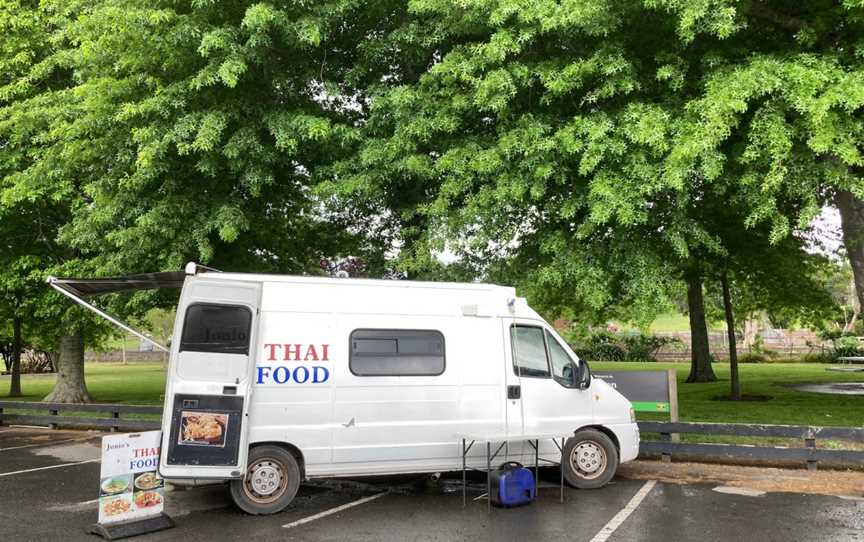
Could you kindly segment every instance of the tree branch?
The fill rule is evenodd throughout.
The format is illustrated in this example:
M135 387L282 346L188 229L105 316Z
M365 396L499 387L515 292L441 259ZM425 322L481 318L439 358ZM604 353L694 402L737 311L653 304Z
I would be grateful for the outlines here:
M805 21L796 17L780 13L760 2L752 2L749 13L755 17L768 20L790 31L797 32L808 26Z

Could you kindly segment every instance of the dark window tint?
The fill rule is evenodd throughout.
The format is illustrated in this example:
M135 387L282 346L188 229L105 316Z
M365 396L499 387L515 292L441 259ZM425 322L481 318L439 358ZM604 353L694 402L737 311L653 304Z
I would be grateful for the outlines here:
M511 341L514 364L514 370L519 376L536 377L550 377L543 331L540 327L518 326L511 326Z
M251 311L246 307L226 305L194 304L187 308L180 347L180 351L192 351L243 354L248 354L249 350L251 319Z
M350 338L350 353L349 366L352 373L359 376L436 376L442 374L445 368L445 358L444 337L440 332L432 330L384 330L360 329L352 332Z

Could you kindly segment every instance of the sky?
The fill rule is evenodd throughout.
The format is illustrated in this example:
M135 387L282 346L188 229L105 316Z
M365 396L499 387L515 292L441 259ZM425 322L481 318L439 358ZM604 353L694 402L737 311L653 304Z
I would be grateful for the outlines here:
M814 242L810 246L811 251L825 254L831 256L837 254L837 251L842 244L841 218L837 208L826 206L814 222Z

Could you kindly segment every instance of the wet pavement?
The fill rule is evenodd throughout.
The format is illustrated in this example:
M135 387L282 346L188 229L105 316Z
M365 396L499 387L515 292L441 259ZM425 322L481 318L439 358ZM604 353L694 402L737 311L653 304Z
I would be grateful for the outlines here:
M803 384L792 386L794 389L805 392L828 394L847 395L864 395L864 383L854 382L840 382L836 383Z
M537 502L525 507L487 512L481 479L475 479L470 486L468 507L463 508L459 480L446 476L440 480L412 477L325 481L303 485L296 500L286 511L272 516L250 517L234 508L223 485L167 492L166 511L178 525L174 529L135 538L141 542L179 540L186 542L228 540L378 541L425 540L579 540L608 541L803 540L864 541L864 498L785 493L769 493L711 484L680 484L619 478L603 489L586 491L567 489L565 504L558 503L557 472L544 472ZM0 541L100 540L84 530L95 521L99 474L99 433L90 433L0 428ZM378 497L317 519L313 516L384 493Z

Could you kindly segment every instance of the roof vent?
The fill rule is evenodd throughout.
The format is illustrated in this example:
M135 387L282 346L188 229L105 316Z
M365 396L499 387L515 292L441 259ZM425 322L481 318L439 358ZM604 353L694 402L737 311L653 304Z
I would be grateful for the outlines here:
M474 304L469 304L467 305L462 305L461 307L463 316L478 316L479 311L478 310L478 305Z

